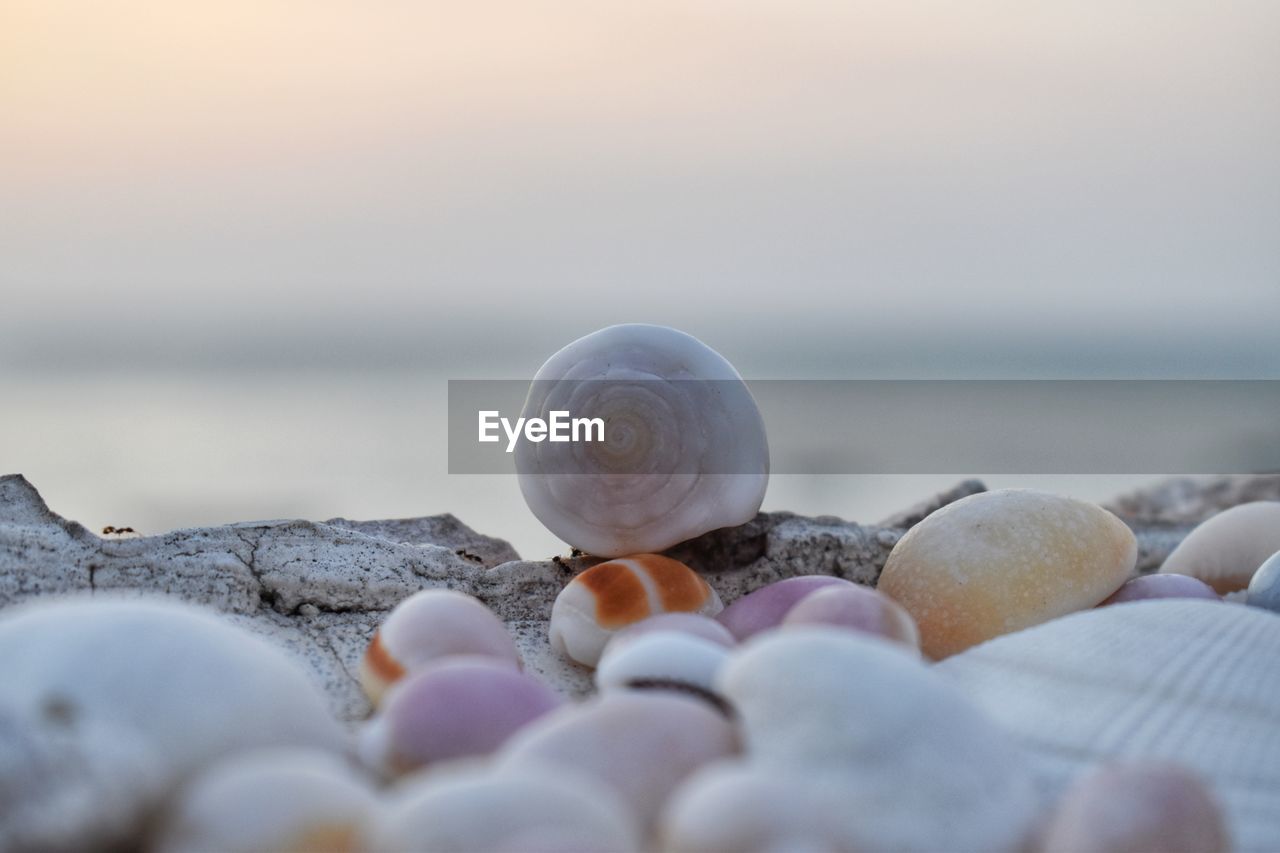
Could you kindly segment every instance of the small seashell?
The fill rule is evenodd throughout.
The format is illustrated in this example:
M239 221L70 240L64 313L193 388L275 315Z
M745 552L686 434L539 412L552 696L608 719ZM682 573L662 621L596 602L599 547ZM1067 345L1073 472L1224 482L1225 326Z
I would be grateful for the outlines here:
M481 656L505 662L514 668L519 668L520 660L513 641L502 621L478 600L466 594L446 589L427 589L400 601L377 630L359 666L360 683L372 702L377 705L387 688L406 673L447 656Z
M784 627L807 625L824 625L849 629L901 643L915 649L919 646L918 630L910 614L893 600L867 587L852 585L847 586L830 586L810 593L789 610L782 621Z
M1166 559L1158 572L1188 575L1202 580L1221 594L1245 589L1261 564L1280 549L1280 502L1260 501L1234 506L1211 517L1192 530Z
M719 596L699 575L680 562L660 555L642 554L598 564L575 576L557 597L552 607L549 630L552 646L578 663L595 666L606 643L617 630L660 613L678 611L714 616L722 607Z
M794 627L762 634L736 651L720 673L716 684L738 712L748 761L763 773L806 777L841 793L848 819L840 823L841 850L1016 850L1028 838L1041 806L1029 765L1005 732L985 717L950 684L908 648L859 633L831 627Z
M522 726L563 704L559 695L533 677L493 660L456 658L444 660L406 676L389 690L382 712L361 732L360 751L365 764L384 773L401 773L437 761L492 753Z
M1163 598L1201 598L1215 600L1220 600L1220 596L1209 586L1198 579L1183 575L1169 574L1148 574L1129 580L1098 606L1103 606L1134 601Z
M730 721L702 701L671 693L647 692L611 692L590 701L560 709L518 732L498 754L500 768L517 768L532 765L562 766L597 779L616 792L646 827L652 823L673 787L701 765L734 754L737 741Z
M586 850L625 853L641 849L635 819L616 796L590 778L559 767L533 765L522 768L452 768L424 775L394 792L370 832L370 853L402 853L413 850L489 853L502 849L517 850L520 838L536 835L569 838Z
M1280 613L1280 551L1265 561L1255 573L1248 586L1246 602L1248 605L1265 609Z
M608 327L575 341L554 354L536 374L522 416L547 420L552 411L565 411L575 418L602 418L606 423L604 442L518 442L514 458L521 490L533 514L555 535L585 552L606 557L658 551L717 528L744 524L757 514L767 486L769 461L764 425L751 393L728 360L692 336L663 326L631 324Z
M769 584L743 596L726 607L717 618L741 642L762 631L778 626L793 606L814 591L831 586L854 586L850 581L828 575L809 575L788 578Z
M844 830L842 816L851 814L853 804L841 786L828 784L810 774L766 772L743 761L718 762L699 770L674 791L663 812L660 823L660 833L666 853L742 853L746 851L856 851L856 835Z
M1068 790L1045 831L1041 853L1130 853L1141 850L1161 853L1227 853L1231 846L1222 814L1213 796L1197 776L1176 765L1137 763L1105 767L1082 777Z
M728 629L714 618L696 613L678 612L657 614L623 628L616 632L610 641L611 645L646 633L676 631L705 639L728 648L736 644L735 639Z
M979 642L1081 609L1093 607L1117 590L1134 569L1137 554L1136 537L1120 519L1095 504L1034 491L1008 489L975 494L944 506L907 531L890 553L877 588L900 603L916 620L924 653L934 659L944 658Z
M691 634L673 631L660 631L625 637L620 634L607 645L595 673L595 683L601 692L613 689L664 689L688 692L710 702L722 710L728 710L722 699L714 691L715 676L729 654L724 645Z
M1280 619L1270 612L1197 599L1157 599L1079 612L975 647L935 666L1032 752L1039 775L1048 787L1060 792L1081 773L1116 760L1151 760L1177 763L1198 774L1212 788L1226 814L1231 835L1239 850L1273 850L1280 826L1280 682L1275 677L1275 661L1280 659Z
M269 749L242 753L215 764L182 789L166 815L156 847L157 853L255 853L268 850L283 853L343 853L360 849L362 828L377 806L373 786L336 755L298 750Z

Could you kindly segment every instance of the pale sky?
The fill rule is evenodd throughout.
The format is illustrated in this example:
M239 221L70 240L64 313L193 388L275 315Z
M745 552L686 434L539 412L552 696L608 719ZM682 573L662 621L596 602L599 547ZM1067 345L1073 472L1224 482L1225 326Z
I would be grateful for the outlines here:
M555 346L611 321L642 320L675 324L718 345L749 375L991 374L1280 375L1280 49L1280 3L1260 2L833 2L694 0L643 2L468 2L224 0L214 2L0 0L0 369L284 365L444 365L460 374L528 375Z

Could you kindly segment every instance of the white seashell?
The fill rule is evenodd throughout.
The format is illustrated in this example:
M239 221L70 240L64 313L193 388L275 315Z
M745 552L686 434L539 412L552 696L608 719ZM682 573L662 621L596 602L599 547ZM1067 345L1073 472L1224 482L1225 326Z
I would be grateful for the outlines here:
M662 326L633 324L608 327L575 341L554 354L537 373L522 415L548 419L552 411L568 411L571 417L602 418L606 422L604 442L519 442L514 455L521 490L532 512L555 535L587 553L606 556L659 551L714 529L741 524L756 516L768 481L768 451L763 422L752 396L736 371L723 357L690 335Z
M477 767L452 768L427 774L392 793L391 799L368 832L370 853L401 853L412 850L488 853L504 849L517 849L519 839L548 833L580 843L588 850L625 852L639 850L640 844L635 820L613 794L589 778L559 767L533 765L523 768L505 768L498 771Z
M659 688L685 690L715 701L714 683L717 672L728 658L730 652L723 645L691 634L673 631L662 631L643 634L629 638L615 637L606 648L595 673L595 682L599 690Z
M328 712L326 700L304 671L277 648L206 611L171 600L95 598L47 599L0 613L0 718L32 727L19 736L17 762L0 761L0 792L12 785L9 771L38 773L13 789L17 798L0 798L0 841L42 831L35 825L49 802L62 802L56 832L74 840L89 831L107 843L109 828L126 829L98 809L94 800L115 800L115 812L132 815L153 805L158 796L213 759L237 750L269 746L302 746L340 750L347 740ZM104 795L85 785L102 786L107 758L119 767L119 781ZM85 768L72 783L53 786L47 777L78 763Z
M360 663L359 679L366 694L376 706L388 688L406 673L419 669L445 657L472 656L504 663L518 669L521 662L513 640L503 622L478 599L457 591L445 589L427 589L416 593L397 604L376 631Z
M739 713L748 759L764 773L819 774L826 784L839 788L857 819L843 831L856 842L839 849L948 850L1015 850L1028 838L1041 804L1028 763L1006 733L983 716L952 684L932 671L910 648L836 627L793 627L762 634L735 653L721 672L717 685Z
M168 811L156 849L158 853L255 853L266 850L290 853L359 850L361 834L377 803L372 785L336 755L302 750L269 749L244 753L220 761L186 785Z
M1199 774L1211 787L1226 812L1232 837L1240 850L1271 850L1280 836L1280 681L1276 677L1276 661L1280 659L1280 617L1262 610L1198 599L1157 599L1081 612L985 643L940 663L937 668L1035 753L1042 778L1058 792L1082 772L1115 760L1158 760L1178 763Z
M774 853L841 851L861 849L856 828L856 802L838 781L804 772L769 772L743 761L727 761L709 765L694 774L674 791L661 816L660 833L666 853L743 853L747 851L770 851Z
M551 646L580 664L595 666L607 642L619 630L663 612L682 612L713 616L723 608L720 598L701 576L678 561L656 554L641 554L598 564L575 576L556 598L550 615L549 634Z
M734 646L736 641L730 630L714 618L695 613L677 612L656 614L617 631L610 643L619 642L651 632L666 632L673 631L699 637L727 648Z
M1188 575L1204 581L1221 594L1245 589L1256 571L1268 557L1280 550L1280 502L1260 501L1234 506L1209 518L1191 531L1166 559L1159 571Z
M537 720L514 735L498 754L499 768L554 765L593 777L618 794L645 827L653 822L667 796L681 780L702 765L734 754L738 743L730 721L703 701L671 693L612 692L584 703L559 709Z

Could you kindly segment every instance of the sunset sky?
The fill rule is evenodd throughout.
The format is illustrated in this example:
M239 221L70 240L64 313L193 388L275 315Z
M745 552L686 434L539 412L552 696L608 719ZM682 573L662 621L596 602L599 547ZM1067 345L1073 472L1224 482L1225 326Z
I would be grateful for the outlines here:
M0 11L0 270L6 296L0 319L0 367L432 363L465 344L472 364L511 372L528 358L512 340L538 353L605 323L641 318L681 325L727 348L750 340L747 365L758 373L813 373L937 372L939 352L954 369L959 341L978 371L1274 374L1280 357L1257 353L1249 335L1273 336L1280 303L1280 5L1270 2L728 2L400 2L228 0L224 2L1 0Z
M260 517L393 517L447 511L534 554L554 552L554 539L526 511L513 479L446 475L443 392L447 378L527 377L559 346L608 323L646 320L680 327L719 349L748 377L1280 377L1280 3L1207 0L894 2L763 0L436 2L401 0L0 0L0 473L26 473L57 510L86 523L150 530ZM939 477L775 477L765 507L873 521L953 481ZM1105 500L1133 478L989 480Z

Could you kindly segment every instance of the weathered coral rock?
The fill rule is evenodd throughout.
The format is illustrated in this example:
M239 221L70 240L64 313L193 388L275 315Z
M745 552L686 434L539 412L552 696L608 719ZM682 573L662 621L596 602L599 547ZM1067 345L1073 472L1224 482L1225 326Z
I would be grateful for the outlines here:
M1170 478L1119 497L1109 503L1106 507L1132 525L1167 525L1179 527L1192 527L1223 510L1243 503L1280 500L1280 473L1252 475L1229 475L1196 478L1188 477Z
M590 671L567 661L549 647L547 623L553 601L570 578L595 560L557 557L546 561L521 561L506 542L476 533L451 516L365 522L336 519L326 522L291 520L249 522L127 539L103 538L49 510L34 487L19 475L0 476L0 608L37 595L106 590L169 594L225 612L233 621L275 641L301 659L319 679L340 718L351 720L366 716L370 709L355 677L361 657L377 624L398 601L425 587L446 587L472 594L492 608L511 630L527 669L569 696L582 696L591 690ZM864 526L828 516L809 518L784 512L762 513L743 526L714 531L670 550L669 555L704 573L726 604L768 583L801 574L829 574L873 586L888 554L909 525L935 508L983 488L972 480L891 519L897 526ZM1186 529L1137 526L1140 571L1154 570L1180 540Z

